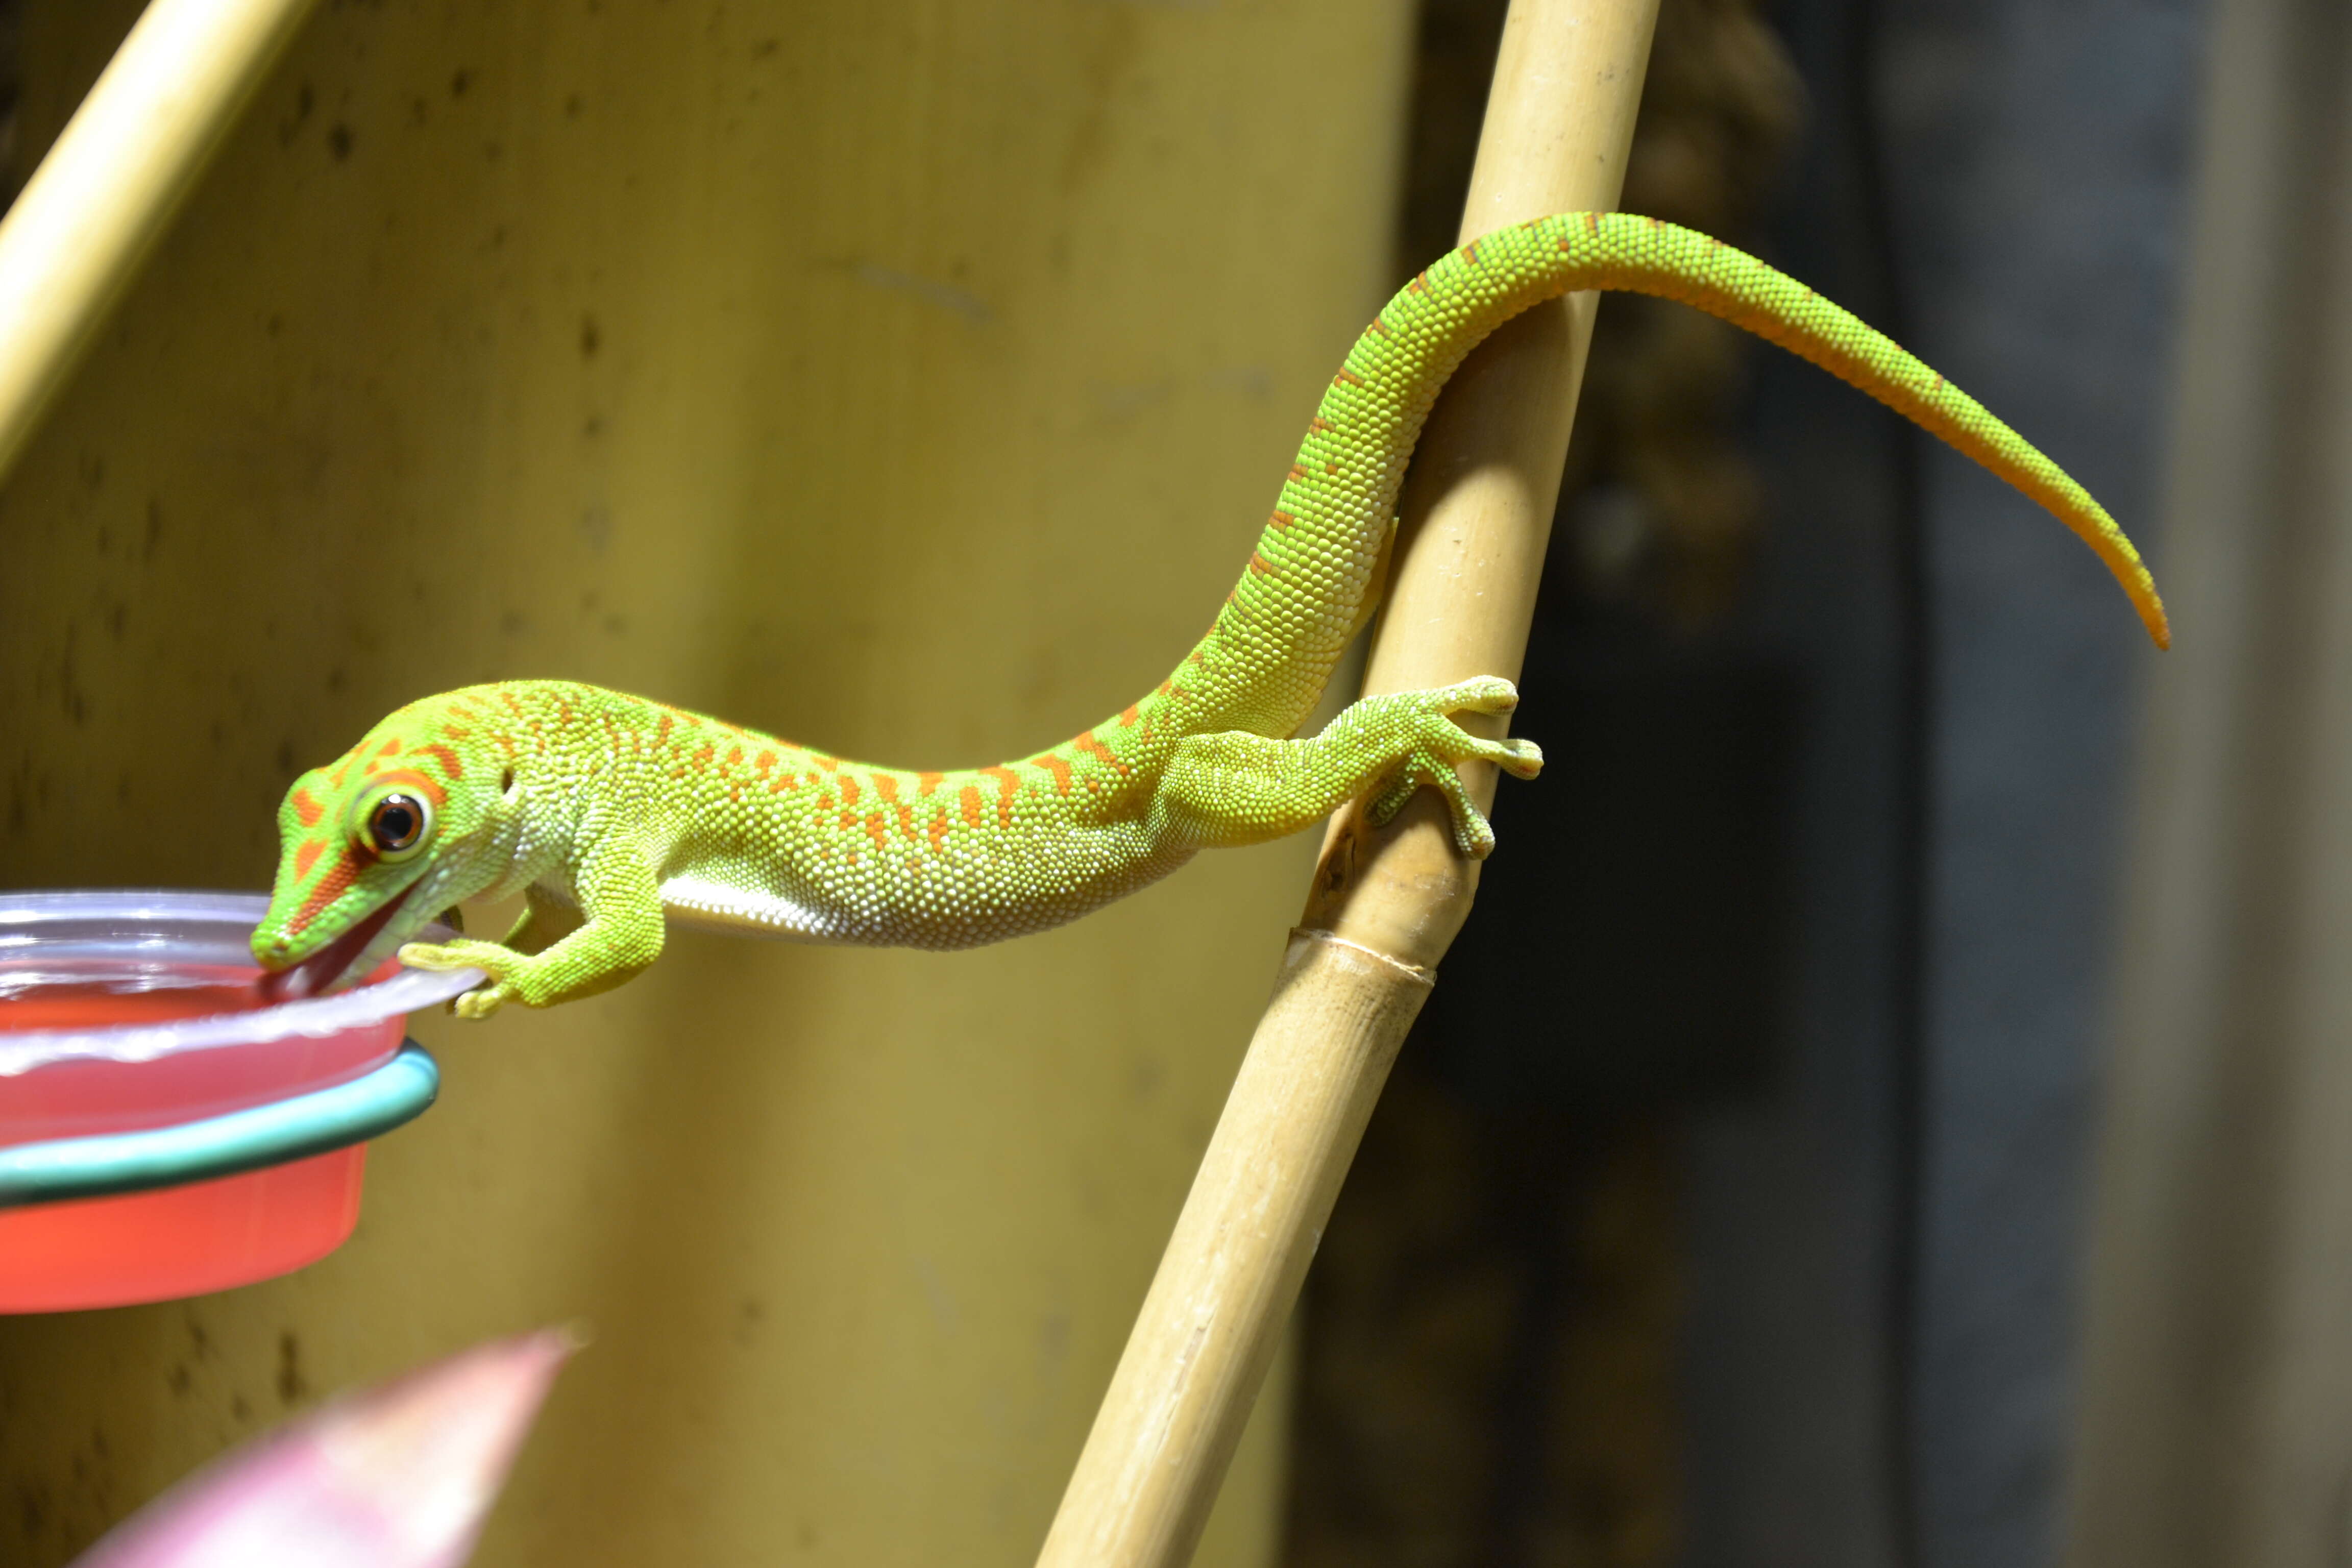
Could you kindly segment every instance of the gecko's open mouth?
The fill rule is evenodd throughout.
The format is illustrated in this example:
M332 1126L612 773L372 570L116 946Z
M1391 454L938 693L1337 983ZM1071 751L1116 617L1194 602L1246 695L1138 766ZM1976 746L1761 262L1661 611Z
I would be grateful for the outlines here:
M393 897L318 952L286 970L263 974L256 986L266 1005L302 1000L335 989L414 891L414 885Z

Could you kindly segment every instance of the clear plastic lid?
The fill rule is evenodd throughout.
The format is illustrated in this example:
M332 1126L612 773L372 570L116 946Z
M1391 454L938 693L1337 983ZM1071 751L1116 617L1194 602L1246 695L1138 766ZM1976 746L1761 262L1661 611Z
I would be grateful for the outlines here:
M33 988L76 982L101 969L159 989L232 972L256 975L247 940L266 911L268 899L254 893L101 889L75 891L0 893L0 1002ZM0 1080L64 1061L147 1062L180 1053L336 1035L447 1001L484 981L478 969L440 973L404 969L383 980L311 998L204 1016L95 1027L0 1031ZM457 933L438 923L420 933L420 940L446 941Z

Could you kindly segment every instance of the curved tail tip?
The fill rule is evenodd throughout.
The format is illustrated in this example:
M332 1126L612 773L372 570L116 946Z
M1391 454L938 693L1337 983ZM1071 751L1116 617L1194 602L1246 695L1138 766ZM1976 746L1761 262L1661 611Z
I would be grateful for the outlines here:
M2167 611L2151 581L2145 581L2131 587L2130 595L2133 604L2155 646L2160 650L2168 650L2171 645L2171 633Z

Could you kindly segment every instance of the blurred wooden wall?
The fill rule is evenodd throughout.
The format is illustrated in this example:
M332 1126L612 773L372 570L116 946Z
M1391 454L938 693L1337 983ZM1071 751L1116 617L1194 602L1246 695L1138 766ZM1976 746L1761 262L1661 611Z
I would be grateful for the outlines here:
M2216 0L2210 25L2200 179L2185 309L2168 509L2155 564L2173 606L2178 645L2155 671L2098 1197L2071 1554L2075 1568L2333 1568L2352 1552L2352 12L2338 0Z
M0 884L263 887L279 792L406 698L485 678L566 675L637 689L856 756L910 765L976 763L1035 748L1132 700L1181 656L1239 569L1318 392L1387 279L1410 19L1404 0L1273 0L1248 5L355 0L324 6L275 74L0 498ZM330 1392L526 1324L584 1318L597 1339L561 1384L482 1552L483 1563L1023 1563L1035 1550L1261 1003L1308 866L1306 840L1217 858L1074 929L968 955L845 952L682 935L650 975L606 998L472 1027L417 1021L447 1073L441 1106L376 1148L360 1234L341 1254L292 1278L193 1302L0 1322L0 1562L47 1568L204 1458ZM20 160L37 157L135 12L124 0L40 0L25 12ZM1270 1560L1281 1480L1277 1379L1200 1560L1226 1565Z

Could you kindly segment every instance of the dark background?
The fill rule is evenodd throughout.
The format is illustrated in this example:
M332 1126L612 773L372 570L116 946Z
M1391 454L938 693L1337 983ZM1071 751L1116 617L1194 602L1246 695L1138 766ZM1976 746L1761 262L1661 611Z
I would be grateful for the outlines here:
M1526 679L1525 730L1552 745L1553 812L1501 811L1508 840L1369 1134L1308 1284L1290 1560L1338 1563L2035 1564L2057 1558L2066 1495L2091 1140L2138 685L2150 654L2105 570L2026 501L1824 375L1667 305L1606 301ZM2163 565L2155 519L2204 7L2186 0L1666 0L1623 205L1734 237L1901 338L2071 469ZM1401 268L1452 245L1503 5L1433 0L1425 6Z

